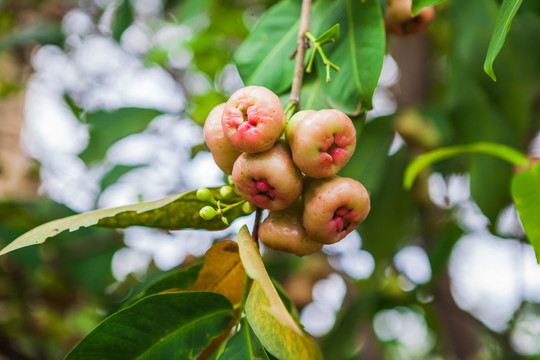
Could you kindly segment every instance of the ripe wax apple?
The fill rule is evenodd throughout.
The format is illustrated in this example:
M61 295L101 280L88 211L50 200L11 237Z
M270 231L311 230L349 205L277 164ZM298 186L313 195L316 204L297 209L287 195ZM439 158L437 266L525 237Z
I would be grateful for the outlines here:
M355 180L348 178L335 176L327 179L312 179L306 180L304 195L304 202L303 223L307 233L312 240L320 242L324 244L331 244L339 241L356 228L365 218L369 212L370 208L370 202L368 192L362 184Z
M291 149L293 161L303 173L314 178L326 178L334 175L347 163L354 152L356 144L356 131L350 118L341 111L333 109L327 109L318 111L301 111L294 115L288 123L286 129L286 137Z
M261 152L270 149L281 135L284 129L285 125L284 109L278 97L271 91L263 87L257 86L248 86L237 91L231 96L225 105L222 117L222 125L225 136L231 145L236 149L242 152L253 153Z
M238 158L234 165L232 175L234 183L239 194L242 198L259 207L271 210L279 210L289 207L292 203L298 199L302 192L303 186L303 180L301 174L292 161L290 156L290 152L286 144L278 142L269 150L259 153L252 154L244 153Z
M237 150L226 140L221 123L221 119L225 103L218 105L209 113L204 125L204 137L207 145L212 155L215 162L222 171L227 174L231 174L232 172L233 165L235 161L241 153Z
M310 239L305 230L302 224L302 219L303 207L302 203L299 199L291 206L285 209L276 211L271 211L269 215L260 226L259 231L259 238L264 245L273 249L295 254L298 256L305 256L320 251L324 245Z
M422 9L414 18L411 13L412 0L388 0L386 4L385 21L386 32L401 36L416 34L422 31L432 22L435 15L435 10L433 6L429 6Z

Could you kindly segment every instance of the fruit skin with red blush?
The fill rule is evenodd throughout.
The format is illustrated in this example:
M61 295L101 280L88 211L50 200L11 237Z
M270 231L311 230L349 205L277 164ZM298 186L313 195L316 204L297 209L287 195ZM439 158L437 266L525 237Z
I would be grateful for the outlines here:
M213 157L214 161L223 172L230 175L232 172L233 165L235 161L241 153L233 147L227 140L224 135L221 123L221 119L225 105L225 103L218 105L212 109L207 118L204 125L204 137L207 145Z
M364 186L359 182L350 178L334 176L326 179L306 179L305 184L303 221L304 227L309 236L312 240L326 244L332 244L339 241L356 228L366 217L370 209L370 201L368 193Z
M276 211L271 211L269 215L260 226L259 231L259 238L264 245L270 248L294 254L298 256L305 256L320 251L324 245L310 239L305 230L302 223L303 205L300 199L291 206L285 209Z
M290 152L287 145L279 141L269 150L259 153L252 154L244 153L237 159L233 167L232 178L240 197L261 208L272 210L279 210L287 208L299 198L302 193L303 187L303 180L301 174L292 161L290 156Z
M285 124L284 109L278 97L271 91L263 87L257 86L248 86L237 91L231 96L225 105L221 121L225 136L231 145L236 149L242 152L253 153L261 152L270 149L282 134Z
M334 175L347 163L354 152L356 145L356 131L350 118L341 111L333 109L326 109L318 111L307 110L296 113L288 122L285 130L286 138L291 149L293 161L303 173L314 178L326 178Z

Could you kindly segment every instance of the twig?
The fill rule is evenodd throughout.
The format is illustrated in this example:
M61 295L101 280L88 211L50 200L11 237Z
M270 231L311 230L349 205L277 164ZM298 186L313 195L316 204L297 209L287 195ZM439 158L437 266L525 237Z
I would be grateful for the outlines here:
M296 60L294 73L291 91L287 108L291 108L293 114L300 109L300 98L304 69L304 61L306 50L305 34L310 31L310 20L311 0L303 0L298 34L297 39L296 56Z

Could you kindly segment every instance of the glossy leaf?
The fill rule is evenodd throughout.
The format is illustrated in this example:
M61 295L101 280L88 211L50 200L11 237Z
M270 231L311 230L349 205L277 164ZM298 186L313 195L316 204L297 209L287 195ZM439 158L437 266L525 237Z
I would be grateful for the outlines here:
M154 109L134 108L121 108L110 112L104 111L99 111L86 114L86 122L89 126L90 141L86 149L79 155L86 164L90 164L100 161L104 158L109 147L117 141L129 135L143 131L154 118L163 112Z
M237 242L229 241L222 241L215 244L208 250L204 256L204 263L202 268L195 283L186 290L191 291L209 291L218 293L224 296L234 305L241 301L246 275L239 255Z
M407 168L404 178L403 185L405 189L410 189L417 175L425 168L436 162L459 155L469 153L483 154L497 157L519 166L527 166L528 160L526 156L514 149L505 145L485 142L474 144L462 145L440 148L423 154L413 160Z
M253 331L245 318L241 322L241 329L229 340L225 349L218 360L269 360L269 358L257 337Z
M204 350L211 340L226 330L233 315L233 308L226 298L218 294L206 292L179 292L157 294L146 297L110 316L102 322L90 333L66 356L66 360L79 359L184 359L194 358Z
M199 263L200 264L195 264L184 270L179 271L175 271L171 273L164 275L155 281L146 288L139 297L142 297L166 291L173 289L186 289L193 285L196 281L203 264Z
M314 27L328 28L334 24L340 23L340 36L335 43L326 45L324 50L329 59L340 68L340 72L332 74L330 83L326 83L326 72L325 67L318 63L318 73L323 82L322 87L329 97L329 101L333 108L337 108L349 114L357 113L360 102L363 110L368 110L372 108L372 96L377 85L382 66L386 48L385 35L381 10L377 0L356 1L350 0L340 0L336 1L325 1L318 7L313 9L314 17Z
M484 71L496 82L496 77L493 70L493 64L505 41L507 33L509 32L512 21L518 10L523 0L503 0L496 22L491 39L484 64Z
M534 248L538 263L540 263L540 165L536 165L527 171L516 174L512 181L512 196L527 237Z
M325 82L318 77L314 76L312 77L307 77L303 83L301 94L301 105L302 109L319 110L332 108L328 100L328 94L324 92L323 83Z
M412 16L416 16L422 9L429 6L436 5L447 1L445 0L412 0L412 4L411 11Z
M164 199L150 202L145 202L113 208L96 210L52 221L37 227L17 238L0 251L0 255L27 246L41 244L48 238L55 236L66 230L74 231L80 228L97 225L105 227L120 228L137 225L174 230L189 228L214 230L226 228L222 221L217 217L212 220L207 221L200 218L198 211L206 204L199 201L196 197L196 190L173 195ZM245 214L237 207L226 213L229 222ZM218 188L211 188L213 197L223 201ZM241 200L236 196L226 201L232 203Z
M301 4L297 1L287 0L278 3L267 11L249 36L235 53L234 59L245 85L257 85L266 87L279 94L291 86L295 63L290 57L296 46L296 39L298 30Z
M248 276L254 280L246 302L245 312L249 323L263 346L273 355L282 360L295 359L322 359L319 349L312 339L302 331L285 307L267 273L256 245L253 241L246 226L243 226L237 236L242 262Z

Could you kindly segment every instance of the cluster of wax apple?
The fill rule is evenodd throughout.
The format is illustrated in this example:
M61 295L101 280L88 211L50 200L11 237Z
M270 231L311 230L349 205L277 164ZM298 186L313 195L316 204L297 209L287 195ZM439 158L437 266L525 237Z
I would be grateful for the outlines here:
M335 175L348 162L356 147L356 131L350 118L340 110L299 111L287 123L281 101L274 93L263 87L249 86L235 92L225 104L218 105L209 114L204 127L205 139L216 163L225 173L230 174L237 192L246 201L258 207L270 210L269 215L259 228L259 236L262 242L269 247L303 256L320 250L324 244L331 244L340 240L353 230L367 216L370 206L368 193L362 184L352 179Z

